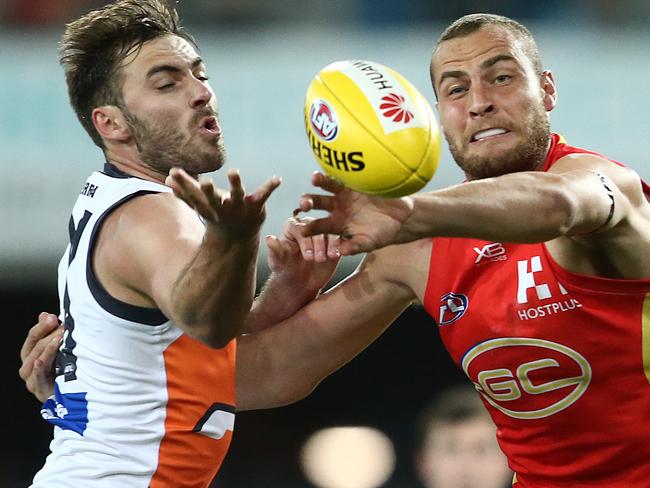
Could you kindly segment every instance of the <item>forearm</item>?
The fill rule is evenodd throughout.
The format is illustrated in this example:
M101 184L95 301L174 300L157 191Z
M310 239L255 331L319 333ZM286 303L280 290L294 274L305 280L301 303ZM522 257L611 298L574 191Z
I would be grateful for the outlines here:
M376 276L363 268L332 289L320 296L287 320L260 332L244 336L238 342L237 385L237 407L244 410L276 407L297 401L305 397L327 376L348 362L374 341L411 302L414 298L411 290Z
M567 234L587 233L597 229L607 218L610 208L610 202L595 175L589 175L585 172L560 174L537 172L525 172L470 182L433 192L412 197L414 201L413 211L404 224L401 239L410 240L430 236L471 237L494 241L517 242L543 242Z
M305 282L296 281L283 272L274 272L269 277L253 304L252 308L246 319L245 332L257 332L274 325L291 316L308 303L318 296L321 287L305 286Z
M218 235L207 229L205 236L194 257L180 274L172 290L171 301L174 321L191 335L213 347L222 347L241 332L246 318L251 308L255 293L257 257L259 246L258 235L236 240L224 240Z

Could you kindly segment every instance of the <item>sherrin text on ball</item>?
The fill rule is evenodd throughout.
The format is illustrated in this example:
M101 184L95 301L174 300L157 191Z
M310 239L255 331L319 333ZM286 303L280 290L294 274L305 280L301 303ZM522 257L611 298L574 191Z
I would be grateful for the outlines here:
M432 110L427 101L411 83L395 71L381 64L364 60L345 60L335 62L323 68L310 83L305 100L304 113L307 136L317 162L327 174L354 190L384 197L397 197L414 193L426 185L437 169L440 152L440 139L439 128Z

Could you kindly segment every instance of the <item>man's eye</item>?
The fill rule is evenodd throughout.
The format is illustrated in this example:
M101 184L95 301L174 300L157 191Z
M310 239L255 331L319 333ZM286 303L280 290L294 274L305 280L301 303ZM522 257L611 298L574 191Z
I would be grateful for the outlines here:
M196 76L197 79L203 82L205 82L209 80L209 77L206 75Z
M162 85L156 88L159 90L165 90L170 88L174 86L174 83L169 83Z
M457 86L450 88L448 91L448 95L452 95L450 96L461 94L463 91L464 93L464 88L459 86Z
M500 75L495 78L495 83L500 84L501 84L508 82L511 78L511 76L507 75Z

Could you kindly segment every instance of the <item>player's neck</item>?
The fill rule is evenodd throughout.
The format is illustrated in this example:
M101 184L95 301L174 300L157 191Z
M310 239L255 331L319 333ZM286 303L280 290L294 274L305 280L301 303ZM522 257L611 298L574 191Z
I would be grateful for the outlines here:
M108 153L106 155L106 161L113 165L121 171L129 175L153 182L164 184L167 174L164 174L159 171L152 168L139 160Z

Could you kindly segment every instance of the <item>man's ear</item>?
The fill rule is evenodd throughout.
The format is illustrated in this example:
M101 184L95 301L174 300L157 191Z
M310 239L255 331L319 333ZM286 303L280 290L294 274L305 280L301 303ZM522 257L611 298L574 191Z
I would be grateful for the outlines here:
M544 70L541 75L540 82L545 110L549 112L553 110L557 103L557 90L554 78L552 73L548 70Z
M95 127L101 137L107 141L126 142L132 135L130 128L122 111L119 107L112 105L107 105L94 108L92 112L92 120Z

